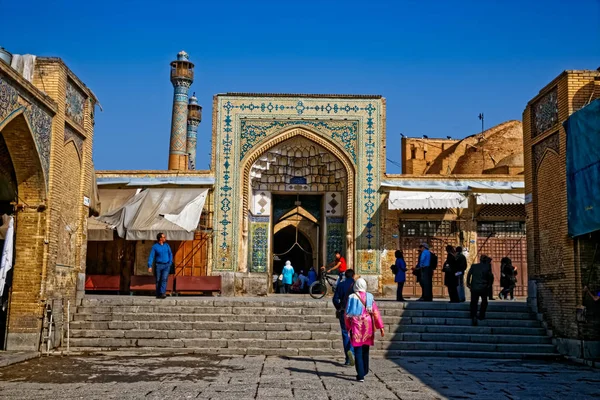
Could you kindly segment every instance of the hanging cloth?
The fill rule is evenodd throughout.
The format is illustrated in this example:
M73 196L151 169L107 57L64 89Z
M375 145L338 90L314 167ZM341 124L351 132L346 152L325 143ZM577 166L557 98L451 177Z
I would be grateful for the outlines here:
M14 239L14 218L9 216L8 227L6 234L5 241L0 262L0 298L3 294L8 272L12 267L13 261Z

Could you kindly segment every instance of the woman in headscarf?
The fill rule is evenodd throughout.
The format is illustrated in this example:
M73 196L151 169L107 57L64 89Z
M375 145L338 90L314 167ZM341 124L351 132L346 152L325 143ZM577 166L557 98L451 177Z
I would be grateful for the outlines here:
M285 289L285 293L291 293L291 286L293 282L294 269L292 266L290 261L288 260L285 265L282 272L283 277L282 281Z
M384 334L384 326L377 305L374 300L373 295L367 292L367 283L363 278L359 278L354 285L354 293L349 296L346 309L345 320L346 326L351 338L351 343L354 349L355 362L355 366L357 373L357 380L364 383L364 377L369 373L369 347L374 345L375 330L379 329L383 338Z

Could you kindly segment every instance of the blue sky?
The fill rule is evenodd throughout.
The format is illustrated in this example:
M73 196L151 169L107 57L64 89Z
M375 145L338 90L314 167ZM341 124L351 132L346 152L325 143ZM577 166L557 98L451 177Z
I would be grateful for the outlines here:
M167 164L173 87L169 80L169 62L184 48L196 65L196 78L192 88L205 110L198 136L198 169L208 168L211 134L212 95L227 92L275 92L380 94L387 98L387 156L394 161L400 160L400 135L460 138L480 131L479 112L485 112L487 127L512 119L519 119L528 100L564 69L595 69L600 66L600 5L598 0L579 0L574 8L566 0L490 1L236 1L126 1L78 2L29 0L26 12L20 2L1 2L0 45L15 53L61 57L97 95L105 111L97 113L93 155L97 169L166 169ZM401 169L388 162L388 172L398 173Z

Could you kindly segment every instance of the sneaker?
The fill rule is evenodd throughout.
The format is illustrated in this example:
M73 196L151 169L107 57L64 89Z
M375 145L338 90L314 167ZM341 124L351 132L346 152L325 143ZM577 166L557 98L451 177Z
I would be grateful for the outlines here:
M357 379L358 382L364 382L364 378L362 379Z
M348 360L348 364L351 366L354 366L355 364L355 360L354 355L351 350L348 350L347 353Z

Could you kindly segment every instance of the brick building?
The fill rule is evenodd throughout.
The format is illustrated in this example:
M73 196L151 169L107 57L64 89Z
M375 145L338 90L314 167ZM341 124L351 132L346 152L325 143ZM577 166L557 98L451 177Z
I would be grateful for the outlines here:
M575 237L569 236L568 228L569 220L567 211L569 199L576 193L567 191L567 136L563 123L575 112L581 109L600 96L600 72L591 70L569 70L562 73L542 89L527 105L523 113L525 174L525 183L528 202L526 206L527 214L528 257L530 280L530 301L542 312L552 331L561 352L583 358L600 357L600 315L598 307L584 291L583 286L599 287L599 279L596 250L600 239L597 232ZM589 145L598 145L598 138ZM598 181L588 183L598 186Z
M292 259L297 272L325 264L333 259L336 250L341 250L350 265L368 280L372 291L382 292L391 279L389 268L395 249L404 248L414 257L416 243L427 239L441 255L445 243L463 244L475 257L478 243L499 262L501 256L510 255L521 272L517 295L526 295L526 275L523 194L522 130L520 122L510 121L463 140L403 139L403 175L388 175L385 170L385 140L386 100L378 95L332 95L233 93L214 96L212 122L212 158L210 171L195 171L195 137L201 109L194 97L187 97L194 78L194 65L183 51L171 65L171 80L174 86L173 110L168 171L103 171L98 173L99 191L104 215L111 196L121 198L120 205L144 196L145 190L209 190L195 239L176 241L175 279L187 275L216 275L221 277L223 293L228 295L265 294L273 291L272 276L278 275L285 260ZM127 292L129 283L146 274L144 266L153 237L128 235L126 226L116 236L100 227L98 234L90 234L87 274L116 276L113 289ZM440 207L427 207L428 199L418 199L416 210L401 209L403 192L420 195L425 190L445 200ZM436 295L445 295L440 277L436 275ZM133 190L132 200L116 194L120 191ZM416 296L418 289L412 281L410 286ZM196 260L198 248L204 254Z
M37 350L40 345L43 325L47 327L48 316L52 315L56 334L51 336L51 347L60 345L62 323L68 300L75 300L78 280L83 277L86 261L86 221L94 201L92 150L96 98L80 79L58 58L23 56L12 56L3 51L0 58L0 213L14 217L15 235L14 267L10 271L2 300L4 306L0 312L0 349L19 350Z
M469 136L461 140L445 139L411 138L403 137L402 142L403 175L386 175L386 180L382 182L382 192L388 195L388 207L381 207L383 217L382 232L385 254L385 265L393 264L393 248L403 249L408 266L416 265L419 244L426 241L441 258L445 257L445 245L461 246L466 249L469 263L475 262L478 253L492 256L495 277L494 292L499 292L500 261L502 257L510 257L519 272L515 295L523 296L527 295L527 267L525 225L522 138L522 124L518 121L508 121L478 134ZM446 295L446 289L443 285L443 274L440 267L434 274L434 295L441 296ZM418 297L421 289L411 274L404 288L404 294ZM393 277L388 267L383 269L382 282L387 291L394 291Z

